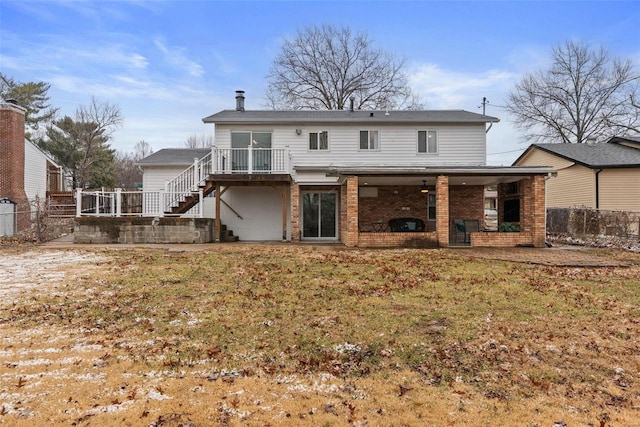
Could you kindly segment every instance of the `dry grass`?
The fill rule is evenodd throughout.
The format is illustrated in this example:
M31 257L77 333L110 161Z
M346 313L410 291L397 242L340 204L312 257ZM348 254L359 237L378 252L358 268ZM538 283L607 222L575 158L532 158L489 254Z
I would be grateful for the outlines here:
M54 425L213 426L238 425L471 426L498 425L549 426L562 419L567 425L637 426L640 413L640 255L608 251L549 251L529 249L504 251L444 250L339 250L327 246L237 245L193 246L200 250L180 252L143 248L53 250L0 248L0 266L14 275L12 291L2 294L0 322L0 425ZM0 290L10 287L0 279Z

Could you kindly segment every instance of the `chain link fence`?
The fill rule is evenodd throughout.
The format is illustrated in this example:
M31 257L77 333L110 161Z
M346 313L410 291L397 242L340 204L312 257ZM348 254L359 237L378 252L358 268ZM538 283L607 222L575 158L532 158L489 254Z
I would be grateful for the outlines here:
M573 243L591 244L597 246L605 246L636 247L640 246L640 212L603 210L580 207L573 208L547 208L547 236L549 240Z
M75 213L75 203L72 209L61 209L60 204L57 200L49 197L45 199L38 198L30 203L32 210L3 209L0 213L0 243L29 242L44 242L53 240L66 234L72 233ZM12 207L16 205L11 204Z

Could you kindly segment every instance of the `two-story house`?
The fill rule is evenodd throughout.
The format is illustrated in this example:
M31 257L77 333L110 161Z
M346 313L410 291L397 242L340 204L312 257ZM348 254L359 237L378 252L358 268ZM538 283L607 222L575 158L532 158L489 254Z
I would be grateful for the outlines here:
M269 240L341 242L348 246L376 247L393 246L439 246L460 245L483 246L543 246L545 238L545 179L553 170L547 167L504 167L486 166L486 133L498 118L458 110L436 111L249 111L244 108L244 92L237 91L235 109L221 111L202 120L215 125L215 146L210 150L167 149L161 150L142 160L144 190L175 192L175 183L203 179L199 186L212 196L203 200L202 216L215 218L215 237L222 239L222 223L242 240ZM483 231L484 195L486 186L498 186L499 222L513 222L520 230L513 233ZM193 197L172 210L174 214L195 209ZM189 168L177 177L180 168Z

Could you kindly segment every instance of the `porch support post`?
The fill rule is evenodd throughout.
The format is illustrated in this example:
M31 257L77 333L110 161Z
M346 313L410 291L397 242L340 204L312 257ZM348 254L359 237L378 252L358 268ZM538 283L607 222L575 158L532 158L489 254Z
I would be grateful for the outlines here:
M197 188L197 186L200 180L199 177L199 167L198 162L199 164L199 160L196 156L196 158L194 158L193 169L193 182L191 186L190 187L184 190L191 190Z
M545 247L546 234L545 213L545 182L543 176L533 176L522 181L522 186L523 190L521 196L523 199L521 217L521 232L530 232L533 246L538 247Z
M80 188L76 188L76 217L80 217L82 214L82 189Z
M300 188L298 184L292 181L290 188L290 195L291 217L291 242L300 242Z
M358 176L349 176L346 180L346 200L342 202L346 204L346 234L343 241L345 245L350 247L358 245L359 239L359 235L358 222L359 224L358 212L359 208L358 203Z
M287 240L287 185L283 184L281 188L282 196L282 238L283 242Z
M115 191L115 198L116 196L115 205L115 214L116 218L121 216L122 208L122 189L120 188L116 188Z
M215 242L220 242L221 234L221 223L220 214L221 216L220 201L221 195L220 188L220 184L216 182L215 195L215 223L214 236Z
M448 176L438 176L436 179L436 233L439 247L449 247L449 226L450 222L449 217L449 193Z

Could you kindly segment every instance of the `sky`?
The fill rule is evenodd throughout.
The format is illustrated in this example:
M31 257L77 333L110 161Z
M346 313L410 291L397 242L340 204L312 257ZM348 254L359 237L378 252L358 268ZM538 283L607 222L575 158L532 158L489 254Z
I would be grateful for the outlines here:
M509 165L530 145L503 108L509 91L525 75L549 67L551 48L572 39L596 48L604 45L614 57L629 58L640 67L640 2L634 1L300 1L144 1L0 0L0 71L19 82L42 81L50 84L50 105L59 108L59 114L73 116L78 106L88 105L92 97L119 106L124 122L110 140L111 147L123 152L133 152L136 143L144 139L154 149L184 147L188 136L213 135L213 125L204 125L201 119L222 110L235 108L235 90L245 90L246 109L267 109L265 93L270 66L285 40L308 26L327 24L367 33L375 47L405 59L405 68L411 88L423 101L426 109L461 109L482 114L481 101L487 97L486 113L502 120L487 133L487 165Z

